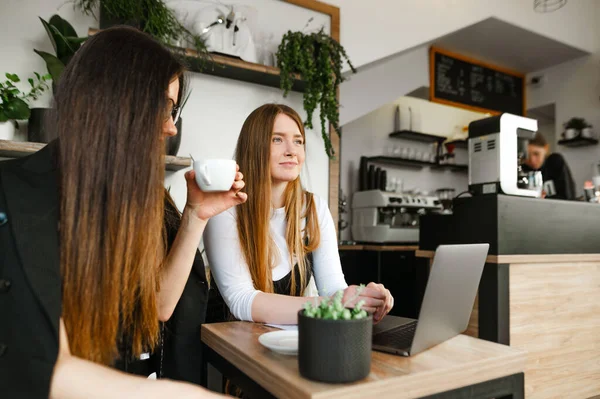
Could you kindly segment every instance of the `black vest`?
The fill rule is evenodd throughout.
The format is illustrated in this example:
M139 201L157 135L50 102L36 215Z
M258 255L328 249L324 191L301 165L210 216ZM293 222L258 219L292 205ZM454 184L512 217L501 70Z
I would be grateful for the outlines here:
M0 163L0 213L7 216L0 219L0 398L20 397L48 398L51 377L58 353L58 329L62 305L58 234L58 201L57 172L54 161L57 143L53 142L32 156ZM202 257L197 253L191 272L182 295L170 320L164 324L161 350L153 354L153 369L168 378L200 383L200 374L196 370L202 359L202 348L200 338L200 326L205 320L208 292ZM173 210L167 206L165 219L168 224L169 243L173 241L179 225L167 213ZM121 368L131 372L145 373L148 369L137 370L125 355Z
M299 286L300 278L300 272L297 265L293 267L293 271L295 274L295 280L297 283L295 292L291 293L291 271L279 280L273 282L274 294L300 296L307 286L313 274L313 257L311 252L306 257L306 262L307 266L305 274L304 286ZM211 300L209 300L207 318L208 322L223 322L236 320L229 310L220 293L214 280L215 279L211 279Z

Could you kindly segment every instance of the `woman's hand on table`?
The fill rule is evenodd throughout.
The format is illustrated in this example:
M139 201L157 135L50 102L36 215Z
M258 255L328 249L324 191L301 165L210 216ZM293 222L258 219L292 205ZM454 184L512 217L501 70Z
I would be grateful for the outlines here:
M385 288L382 284L377 284L371 281L365 288L370 288L377 291L384 296L383 305L376 309L373 315L373 319L375 323L378 323L386 315L387 315L394 305L394 299L389 290Z
M239 166L237 166L237 170L234 182L230 190L226 192L206 192L202 191L196 182L195 177L195 173L193 170L189 171L184 175L187 183L187 194L186 211L190 212L199 219L205 221L214 216L232 207L246 202L247 198L247 194L240 191L244 188L243 174L239 170Z
M361 290L359 286L352 285L345 289L342 302L347 307L354 307L360 300L364 301L363 309L368 313L373 315L373 319L375 323L379 322L393 307L394 300L389 291L382 285L371 282Z

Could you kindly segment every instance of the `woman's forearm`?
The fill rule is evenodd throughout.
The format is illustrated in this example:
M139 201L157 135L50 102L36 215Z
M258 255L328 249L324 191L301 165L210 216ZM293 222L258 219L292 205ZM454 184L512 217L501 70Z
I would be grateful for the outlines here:
M146 378L126 374L92 362L71 356L60 357L55 367L51 385L50 399L76 399L85 398L89 399L102 398L126 399L139 398L147 399L152 398L163 399L167 397L188 398L214 398L222 396L193 385L165 380L150 380Z
M320 302L323 298L319 297L298 297L260 292L255 297L252 303L252 319L256 322L279 324L297 324L297 312L302 309L304 304L309 301L316 301Z
M54 399L75 399L84 398L88 399L103 398L127 399L136 398L154 398L161 399L167 397L190 398L215 398L220 396L204 389L193 385L165 380L150 380L146 378L126 374L71 355L68 336L63 320L61 318L59 326L59 351L52 377L49 398Z
M157 298L159 319L166 322L171 316L181 296L187 282L195 256L207 222L197 217L186 208L183 213L179 230L167 256L165 264L160 275L160 290Z

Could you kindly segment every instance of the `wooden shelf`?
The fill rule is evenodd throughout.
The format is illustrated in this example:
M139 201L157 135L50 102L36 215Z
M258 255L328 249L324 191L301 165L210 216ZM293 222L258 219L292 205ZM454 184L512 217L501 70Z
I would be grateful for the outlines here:
M243 61L239 58L215 53L211 53L209 59L201 59L196 51L192 49L176 47L170 47L174 53L185 56L188 61L188 68L191 71L213 76L247 82L275 88L280 88L280 69L275 67ZM291 91L304 92L306 88L306 83L300 79L300 75L294 74L295 79ZM91 28L87 31L90 36L100 31Z
M424 161L414 160L401 158L397 157L379 156L374 157L370 157L366 160L370 163L386 164L387 165L404 167L417 168L430 167L435 170L439 170L448 169L454 172L468 172L468 165L452 164L441 164Z
M568 147L581 147L588 146L597 145L599 141L596 139L592 138L580 137L575 137L577 138L569 139L563 139L557 142L560 146L561 145Z
M17 158L29 155L35 153L46 145L45 143L23 142L4 140L0 140L0 157L13 158ZM171 171L177 171L191 166L191 159L184 157L166 156L166 170Z
M393 132L389 134L389 137L392 138L402 139L423 142L429 143L442 142L446 139L445 137L424 133L408 130L401 130L399 131Z
M453 172L468 172L468 165L454 164L435 164L431 167L434 169L439 169L437 170L444 169L448 169L452 171Z
M366 158L369 163L376 163L397 166L415 168L421 168L430 166L435 166L436 164L431 162L414 160L401 158L398 157L380 156Z

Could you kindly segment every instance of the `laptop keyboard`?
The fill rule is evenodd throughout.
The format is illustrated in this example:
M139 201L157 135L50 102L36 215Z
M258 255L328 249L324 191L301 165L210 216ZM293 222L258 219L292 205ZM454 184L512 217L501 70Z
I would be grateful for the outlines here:
M378 334L374 335L373 340L374 345L391 347L401 349L408 349L411 347L415 334L418 320L416 320L409 323Z

